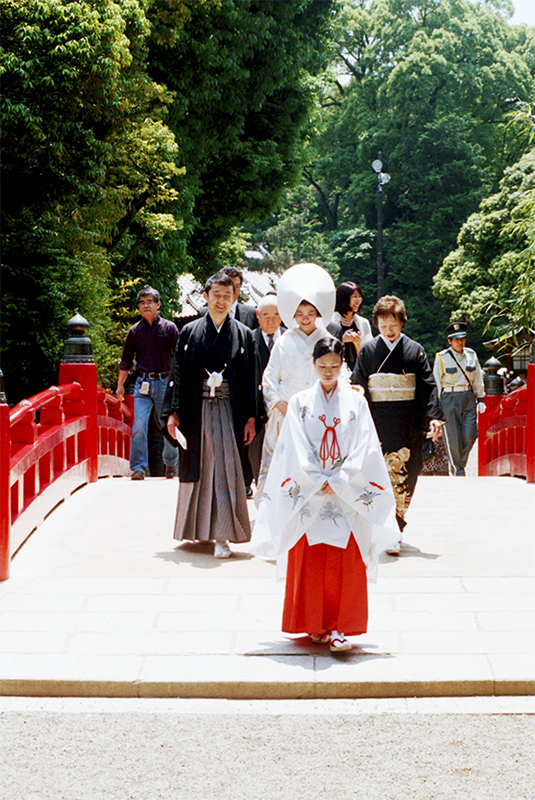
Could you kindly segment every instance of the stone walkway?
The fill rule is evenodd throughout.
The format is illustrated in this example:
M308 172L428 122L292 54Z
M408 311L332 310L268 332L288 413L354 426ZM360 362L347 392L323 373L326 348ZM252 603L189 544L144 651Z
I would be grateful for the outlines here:
M401 557L382 556L377 584L371 585L369 633L353 639L353 652L332 657L327 648L314 646L307 637L288 637L279 632L283 586L275 581L275 565L250 557L245 546L234 546L235 556L226 562L213 559L211 545L173 542L172 533L178 481L109 479L85 487L56 509L14 558L10 580L0 584L0 695L32 696L279 698L367 698L534 694L534 549L535 487L513 478L475 478L421 477L412 506Z

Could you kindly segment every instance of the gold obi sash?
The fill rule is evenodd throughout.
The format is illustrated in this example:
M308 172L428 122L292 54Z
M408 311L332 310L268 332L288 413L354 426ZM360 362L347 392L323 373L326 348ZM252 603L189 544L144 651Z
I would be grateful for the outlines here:
M372 402L387 402L410 401L415 399L416 377L414 373L404 374L380 373L376 373L369 376L368 382L368 386Z

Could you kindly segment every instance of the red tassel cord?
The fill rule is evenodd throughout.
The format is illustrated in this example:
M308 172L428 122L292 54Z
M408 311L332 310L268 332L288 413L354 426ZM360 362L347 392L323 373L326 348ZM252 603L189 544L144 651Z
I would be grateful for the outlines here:
M335 428L342 421L338 418L333 418L333 422L332 426L328 426L326 422L326 415L319 416L319 420L323 422L325 429L319 452L320 457L323 463L323 468L325 468L327 460L330 458L333 465L340 457L340 449Z

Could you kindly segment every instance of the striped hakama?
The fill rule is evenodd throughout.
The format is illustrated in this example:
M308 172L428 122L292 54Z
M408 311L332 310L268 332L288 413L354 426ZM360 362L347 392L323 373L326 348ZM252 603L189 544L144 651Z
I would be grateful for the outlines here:
M252 537L242 468L233 428L232 412L228 382L224 381L215 391L215 397L210 398L210 391L205 381L203 387L200 468L199 480L195 482L180 482L178 504L175 523L174 538L180 540L247 542Z

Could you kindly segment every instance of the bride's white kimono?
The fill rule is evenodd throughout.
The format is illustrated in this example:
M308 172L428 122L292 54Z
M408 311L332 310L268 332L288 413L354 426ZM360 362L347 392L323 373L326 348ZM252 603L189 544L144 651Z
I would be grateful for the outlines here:
M263 397L268 413L268 422L266 427L255 503L259 504L275 446L285 417L275 406L278 401L287 402L296 393L312 386L316 378L312 360L312 355L316 342L320 339L331 335L325 328L325 323L331 319L335 304L335 285L329 273L317 264L301 263L290 267L281 277L277 292L278 309L282 320L288 330L278 339L273 348L269 362L264 372L262 382ZM317 312L316 328L308 335L300 330L295 319L296 312L301 302L313 305Z
M291 397L267 477L252 537L250 551L254 554L266 558L277 558L279 578L283 576L288 552L306 534L309 546L320 543L346 549L352 532L366 567L368 580L375 580L379 554L395 544L399 537L396 530L394 497L373 421L366 400L360 393L340 384L327 396L318 380L312 387ZM336 494L327 494L320 491L326 480Z
M320 323L313 332L306 336L297 326L288 330L277 340L274 346L268 363L263 375L262 386L264 401L270 415L278 401L288 402L295 393L311 387L315 383L316 377L312 359L312 354L317 341L330 335Z

